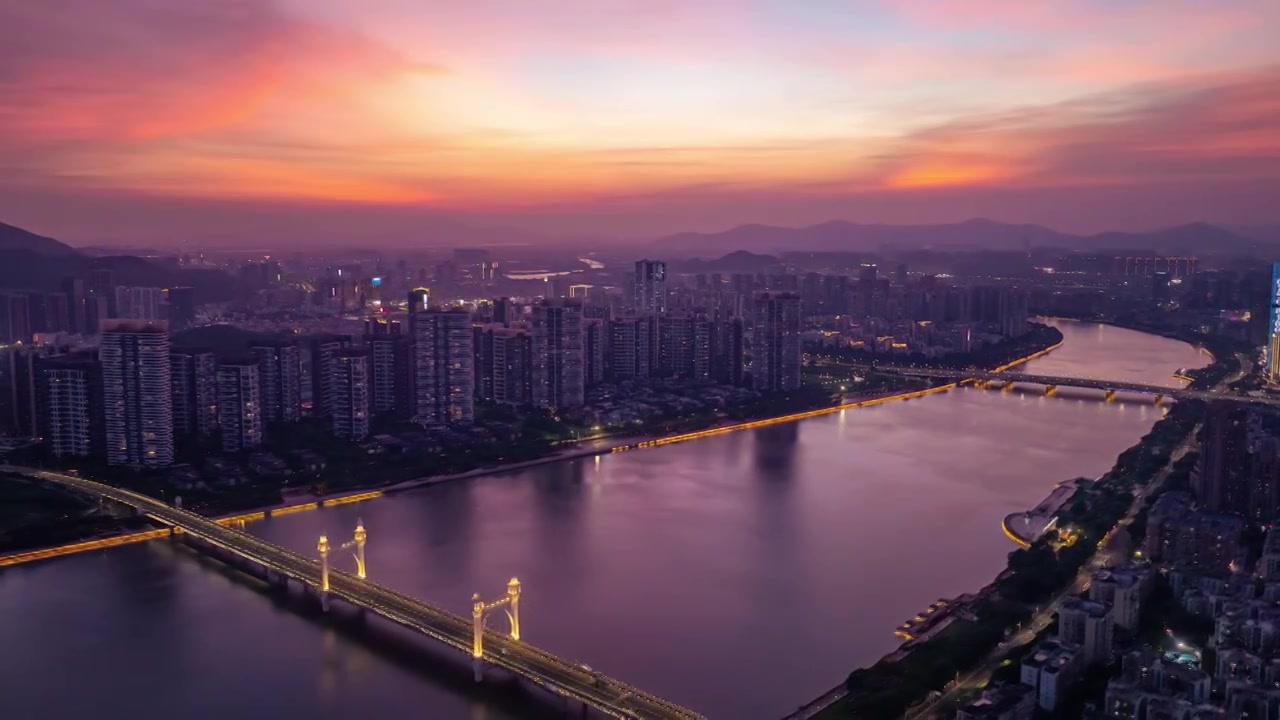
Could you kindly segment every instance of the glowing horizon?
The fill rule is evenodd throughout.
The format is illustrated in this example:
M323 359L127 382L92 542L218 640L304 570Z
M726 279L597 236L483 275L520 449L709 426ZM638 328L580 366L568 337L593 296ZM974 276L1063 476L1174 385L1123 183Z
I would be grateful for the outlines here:
M1051 222L1096 204L1101 223L1126 221L1125 208L1106 204L1103 190L1145 198L1151 210L1129 224L1193 219L1280 222L1274 203L1246 202L1224 186L1276 187L1280 171L1280 5L1254 0L1212 6L1191 0L1073 2L977 0L703 0L555 0L546 3L488 0L467 3L373 0L355 6L342 0L52 0L0 8L0 188L0 220L46 226L91 238L107 218L105 206L157 213L154 224L130 217L127 231L171 235L185 203L211 203L240 218L276 205L414 210L493 223L624 234L752 221L815 221L841 215L872 220L990 215ZM1186 195L1201 200L1160 213L1159 206Z

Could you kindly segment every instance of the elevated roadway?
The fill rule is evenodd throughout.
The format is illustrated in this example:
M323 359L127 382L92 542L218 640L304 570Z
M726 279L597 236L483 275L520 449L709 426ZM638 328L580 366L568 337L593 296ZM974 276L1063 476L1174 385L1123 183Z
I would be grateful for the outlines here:
M998 372L975 370L955 370L882 365L875 368L878 372L888 372L909 376L960 381L1037 384L1047 388L1070 387L1097 389L1111 393L1122 392L1172 398L1245 403L1280 407L1280 399L1238 394L1225 389L1201 390L1096 378L1060 376L1004 371Z

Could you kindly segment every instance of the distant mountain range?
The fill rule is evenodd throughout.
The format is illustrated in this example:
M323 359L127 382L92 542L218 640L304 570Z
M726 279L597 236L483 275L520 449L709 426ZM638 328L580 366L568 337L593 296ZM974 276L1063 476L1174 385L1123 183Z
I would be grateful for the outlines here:
M194 287L199 302L212 302L227 299L232 295L233 279L219 270L191 270L164 266L135 256L115 256L93 257L61 242L8 224L0 223L0 290L59 291L63 279L69 276L87 277L92 268L105 268L114 271L117 284L158 287L185 286Z
M1059 232L1039 225L1002 223L984 219L974 219L962 223L929 225L901 225L863 224L840 220L799 228L759 225L745 225L715 233L681 233L657 239L656 245L672 256L711 256L742 250L759 253L798 251L827 252L871 252L928 249L943 251L974 250L1021 250L1029 247L1055 247L1087 252L1109 252L1119 250L1142 250L1173 254L1224 254L1249 255L1274 252L1277 248L1258 234L1244 234L1206 223L1187 224L1149 232L1110 232L1091 235L1076 235Z

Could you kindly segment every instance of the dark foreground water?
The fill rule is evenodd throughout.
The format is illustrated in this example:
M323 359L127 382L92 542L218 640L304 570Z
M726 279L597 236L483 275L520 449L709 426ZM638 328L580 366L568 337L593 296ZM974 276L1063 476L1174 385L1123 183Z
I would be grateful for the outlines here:
M1103 473L1163 412L1145 402L1105 404L1087 390L1055 397L968 389L654 449L567 462L421 490L360 504L285 516L248 526L251 531L285 546L312 553L319 533L345 539L361 516L369 532L368 561L371 578L466 615L473 591L497 598L512 575L522 580L522 637L715 718L778 718L898 645L892 629L935 599L978 589L1001 569L1012 546L999 529L1003 515L1038 503L1060 480ZM316 617L298 597L279 597L179 546L160 541L9 569L0 574L0 718L129 717L222 718L457 718L495 720L559 716L554 699L509 680L473 687L466 661L375 619L365 621L339 608L332 618ZM1111 327L1066 323L1064 348L1028 366L1029 370L1171 384L1173 370L1204 365L1208 357L1181 343Z

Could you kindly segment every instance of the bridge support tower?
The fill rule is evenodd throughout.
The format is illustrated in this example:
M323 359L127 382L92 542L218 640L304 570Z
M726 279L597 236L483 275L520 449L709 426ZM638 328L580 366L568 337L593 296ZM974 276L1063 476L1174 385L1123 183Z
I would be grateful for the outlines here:
M478 593L473 594L473 669L475 682L481 682L483 678L483 637L485 621L489 612L499 608L503 609L509 620L510 636L513 640L520 640L520 632L518 604L521 591L521 585L517 578L513 578L508 582L506 595L499 599L489 603L482 601Z
M1045 388L1045 396L1050 397L1056 394L1057 389L1057 385L1046 385Z
M329 610L329 592L330 588L329 579L329 562L328 558L330 547L326 535L321 535L318 542L317 549L320 555L321 573L321 584L319 590L319 594L322 610L327 613Z
M1105 402L1113 402L1116 397L1116 391L1113 389L1106 390Z
M1154 397L1154 405L1158 406L1162 405L1164 400L1164 396L1160 394L1156 394Z
M343 544L342 549L355 549L354 555L357 566L357 577L362 580L367 578L365 556L365 546L367 538L367 534L363 525L362 519L358 519L356 529L354 533L353 540Z

